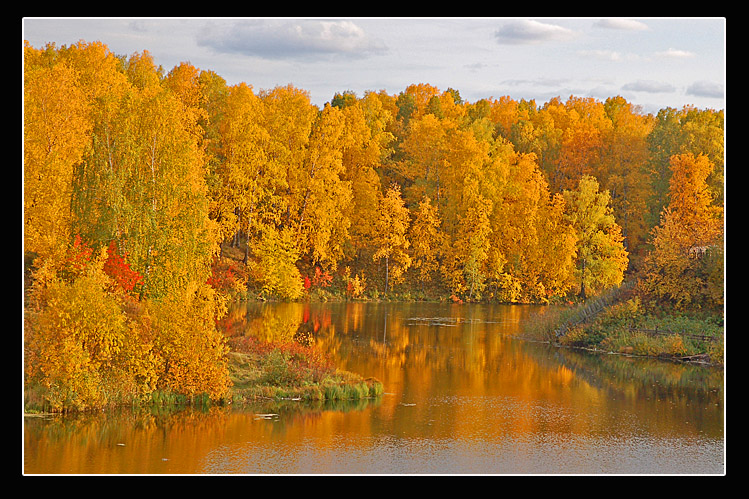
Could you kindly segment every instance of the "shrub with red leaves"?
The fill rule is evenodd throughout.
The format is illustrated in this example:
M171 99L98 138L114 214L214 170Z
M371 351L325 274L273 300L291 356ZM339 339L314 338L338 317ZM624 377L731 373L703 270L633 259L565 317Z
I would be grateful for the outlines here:
M58 272L59 277L67 281L71 281L78 277L90 264L93 250L90 246L83 242L80 236L76 235L72 246L68 248L67 254L66 258Z
M107 250L108 252L108 258L104 265L104 272L118 284L121 288L127 292L132 291L135 286L143 283L143 278L139 273L132 269L126 261L127 254L119 255L114 241L111 241Z
M333 277L326 271L323 273L319 267L315 267L315 274L312 280L312 285L318 287L330 287Z
M306 292L313 287L318 288L325 288L330 286L332 282L333 276L326 271L323 272L319 267L315 267L314 274L312 278L304 275L303 282L303 286Z
M108 257L103 268L104 272L120 287L127 292L131 292L137 284L143 284L143 277L129 266L126 260L128 254L118 255L115 241L111 241L107 249ZM67 256L59 272L60 277L68 281L74 280L84 272L92 262L93 248L78 235L76 235L72 246L68 249Z
M207 281L208 284L218 291L227 292L242 290L244 280L241 265L237 262L216 259L211 267L211 275Z

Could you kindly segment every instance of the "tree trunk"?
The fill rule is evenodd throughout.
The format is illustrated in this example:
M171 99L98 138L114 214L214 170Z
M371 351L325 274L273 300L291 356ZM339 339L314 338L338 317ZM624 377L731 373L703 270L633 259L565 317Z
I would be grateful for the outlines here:
M389 256L386 256L386 269L385 288L385 294L389 293L388 292L388 288L389 270Z

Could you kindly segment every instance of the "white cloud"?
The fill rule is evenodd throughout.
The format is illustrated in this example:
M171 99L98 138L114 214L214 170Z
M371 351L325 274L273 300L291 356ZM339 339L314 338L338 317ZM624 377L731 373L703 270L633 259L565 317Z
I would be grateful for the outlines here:
M604 101L608 98L613 96L618 93L609 86L603 85L599 85L588 90L587 94L592 97Z
M219 53L230 53L261 57L267 59L316 59L320 57L339 56L358 58L387 52L387 47L381 42L367 35L362 28L350 21L294 20L236 20L224 22L208 22L196 38L199 46L208 47Z
M533 79L511 79L502 81L501 84L511 86L523 86L546 87L559 87L569 83L571 79L565 78L550 78L541 77Z
M467 64L463 66L466 69L470 71L475 72L484 69L488 67L489 66L483 63L477 62L478 63Z
M602 19L593 24L596 27L611 29L638 31L649 30L648 26L644 23L635 20L616 18L609 19Z
M498 43L503 44L530 44L551 41L564 41L569 40L575 37L576 33L571 30L557 25L542 23L531 20L518 20L504 25L495 32L495 37Z
M618 51L602 50L587 50L578 52L583 56L601 60L615 61L619 61L623 59L622 55Z
M714 82L704 81L700 81L694 83L688 87L686 93L693 96L701 97L720 98L724 98L724 86Z
M687 51L670 48L668 50L654 53L657 57L676 58L689 58L694 56L694 53Z
M673 85L666 83L649 80L637 80L637 81L626 84L622 86L623 90L639 92L656 93L666 93L673 92L676 90Z

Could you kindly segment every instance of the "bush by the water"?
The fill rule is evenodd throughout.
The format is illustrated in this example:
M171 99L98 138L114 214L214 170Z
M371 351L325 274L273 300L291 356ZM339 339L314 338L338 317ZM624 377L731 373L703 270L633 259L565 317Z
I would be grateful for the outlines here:
M307 400L341 400L360 399L382 395L382 384L377 380L370 378L365 379L353 373L336 369L331 359L312 345L303 345L293 341L281 342L272 342L262 341L250 336L231 338L229 343L232 351L229 364L230 374L234 384L234 401L249 400L260 398L291 398Z
M593 321L581 324L570 329L559 341L564 345L590 348L613 352L650 356L680 357L707 354L712 362L721 364L723 356L723 331L722 316L718 314L666 310L650 305L643 305L639 297L636 296L628 300L615 304L604 311ZM658 330L663 334L653 334ZM706 337L705 341L697 337Z

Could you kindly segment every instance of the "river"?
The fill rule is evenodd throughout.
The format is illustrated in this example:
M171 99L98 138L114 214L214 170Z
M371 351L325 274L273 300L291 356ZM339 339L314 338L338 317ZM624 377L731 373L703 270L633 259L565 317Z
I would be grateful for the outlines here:
M166 412L121 410L113 413L76 416L24 417L24 474L286 474L417 475L440 474L626 474L725 474L724 373L720 369L559 348L521 338L524 327L549 309L543 306L451 304L297 303L283 304L241 303L232 308L226 324L227 334L280 335L313 342L331 355L339 368L382 380L386 391L380 398L353 403L312 405L292 401L242 409L220 408Z

